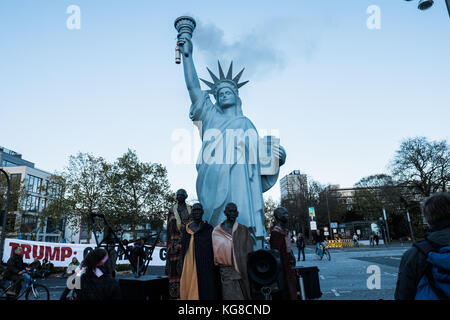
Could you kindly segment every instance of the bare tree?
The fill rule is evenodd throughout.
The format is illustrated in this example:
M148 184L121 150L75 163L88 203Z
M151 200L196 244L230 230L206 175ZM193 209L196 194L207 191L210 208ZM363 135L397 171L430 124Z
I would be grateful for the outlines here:
M417 137L404 140L401 144L399 149L390 165L394 179L401 183L412 187L426 198L435 192L448 190L450 179L450 151L449 146L446 140L438 141L429 141L424 137Z

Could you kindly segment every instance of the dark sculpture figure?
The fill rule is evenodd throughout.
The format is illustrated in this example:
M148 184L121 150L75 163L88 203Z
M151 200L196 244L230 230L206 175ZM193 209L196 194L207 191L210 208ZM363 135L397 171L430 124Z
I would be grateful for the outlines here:
M183 189L179 189L176 194L177 204L174 205L169 211L167 223L167 250L166 269L165 271L169 281L169 298L175 300L180 298L180 281L182 270L182 262L180 257L181 253L181 233L184 229L187 223L191 221L191 207L185 203L187 196L187 192Z
M195 203L192 208L192 222L188 223L182 233L181 240L182 250L181 254L182 266L182 273L180 281L180 300L218 300L218 284L217 269L214 264L214 256L212 244L212 235L213 227L205 221L202 221L203 213L203 206L199 203Z
M283 270L285 283L285 289L280 292L273 295L274 299L293 300L297 300L297 290L298 280L294 268L296 264L295 257L292 252L291 247L291 240L289 235L289 231L287 227L289 217L286 208L280 207L274 211L274 215L276 223L271 232L270 241L270 245L271 249L277 249L280 254L280 258Z
M222 287L222 300L247 300L251 299L250 287L247 270L247 257L249 253L253 251L253 240L247 227L241 224L236 221L239 213L236 204L232 203L228 203L225 208L225 212L226 219L214 229L212 236L214 255L214 263L219 266L220 275Z

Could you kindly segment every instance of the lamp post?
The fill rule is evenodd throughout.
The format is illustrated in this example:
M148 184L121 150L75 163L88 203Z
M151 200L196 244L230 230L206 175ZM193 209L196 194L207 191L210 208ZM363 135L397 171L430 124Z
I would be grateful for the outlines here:
M415 239L413 230L411 221L409 212L410 211L406 210L407 219L409 224L411 236L412 241L415 242Z
M391 240L390 239L389 229L386 213L384 206L383 209L383 213L386 229L386 235L387 241L389 244Z
M329 225L330 230L331 240L334 240L334 236L331 228L331 222L329 206L328 201L328 195L327 197L328 191L328 187L327 187L326 191L325 195L326 193L326 202L328 215Z
M8 176L7 172L2 169L0 169L0 173L1 172L5 175L7 182L7 193L6 200L5 209L2 221L2 231L0 243L0 261L4 260L3 259L4 246L5 242L6 234L6 226L8 210L9 201L11 188L9 176Z

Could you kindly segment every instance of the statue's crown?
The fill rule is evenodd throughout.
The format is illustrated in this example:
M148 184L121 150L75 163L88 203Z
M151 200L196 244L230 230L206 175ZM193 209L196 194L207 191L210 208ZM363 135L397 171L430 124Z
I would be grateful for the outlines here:
M213 83L200 78L200 80L204 82L210 89L207 92L213 95L217 100L217 90L228 84L229 85L234 87L236 91L250 81L246 81L239 84L239 79L240 79L245 68L243 68L233 79L232 74L232 70L233 62L231 62L226 76L225 76L220 63L218 60L219 76L218 78L208 67L207 69L213 81Z

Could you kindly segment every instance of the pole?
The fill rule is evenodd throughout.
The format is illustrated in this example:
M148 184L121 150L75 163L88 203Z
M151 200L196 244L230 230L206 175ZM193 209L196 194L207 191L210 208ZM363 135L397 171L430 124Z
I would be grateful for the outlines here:
M7 172L2 169L0 169L1 172L5 175L7 182L7 192L5 208L2 224L2 231L0 243L0 261L4 260L3 259L4 247L6 235L6 226L9 202L11 189L10 180L8 175Z
M390 243L391 242L389 230L388 223L387 219L386 214L385 208L383 206L383 214L385 222L386 227L387 239L388 243Z
M408 210L406 210L407 218L409 224L411 236L412 241L415 242L415 238L414 235L411 221L410 216Z
M329 223L329 227L331 238L331 240L334 240L334 236L332 231L331 228L330 209L329 211L328 196L327 197L328 192L328 188L327 187L326 194L326 200L328 216Z

